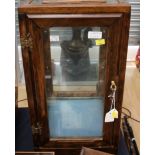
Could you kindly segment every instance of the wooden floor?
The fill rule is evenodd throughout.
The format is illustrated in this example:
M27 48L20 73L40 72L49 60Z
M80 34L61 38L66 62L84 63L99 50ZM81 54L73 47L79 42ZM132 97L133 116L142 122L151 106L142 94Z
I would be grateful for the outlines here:
M135 63L128 63L127 65L126 74L125 83L124 92L123 103L123 107L127 108L131 111L132 115L132 117L138 120L140 120L140 74L138 70L135 66ZM139 150L140 150L140 123L137 122L130 119L129 118L129 122L133 130L134 134ZM122 111L127 113L127 111L123 109Z
M133 62L128 62L127 65L126 73L125 84L124 92L123 105L126 108L130 109L133 118L140 120L140 74L138 70L135 66L135 63ZM132 120L129 120L130 125L132 126L136 141L139 149L140 149L140 123L136 122ZM20 86L19 89L18 94L18 100L21 100L27 98L25 88L25 86ZM26 99L25 101L19 102L18 107L27 107L28 105ZM124 110L122 111L127 113L127 111Z

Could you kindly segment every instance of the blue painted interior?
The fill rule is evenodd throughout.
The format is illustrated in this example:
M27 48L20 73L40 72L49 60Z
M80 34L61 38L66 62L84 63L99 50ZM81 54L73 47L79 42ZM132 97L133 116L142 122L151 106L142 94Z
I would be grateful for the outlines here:
M103 120L103 100L100 98L92 98L87 99L83 98L79 99L74 98L70 99L61 99L57 98L59 99L52 99L47 101L48 105L48 117L49 125L50 137L56 138L61 137L92 137L98 137L102 136Z

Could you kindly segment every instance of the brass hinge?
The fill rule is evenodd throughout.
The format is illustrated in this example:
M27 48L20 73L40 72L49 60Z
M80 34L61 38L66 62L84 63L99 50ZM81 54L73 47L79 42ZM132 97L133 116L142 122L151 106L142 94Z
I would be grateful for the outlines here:
M21 44L22 49L27 48L28 48L32 49L33 47L32 41L32 37L31 37L30 33L29 33L25 35L20 38Z
M40 124L40 123L35 124L37 125L32 125L32 134L37 134L41 135L42 129L41 125Z

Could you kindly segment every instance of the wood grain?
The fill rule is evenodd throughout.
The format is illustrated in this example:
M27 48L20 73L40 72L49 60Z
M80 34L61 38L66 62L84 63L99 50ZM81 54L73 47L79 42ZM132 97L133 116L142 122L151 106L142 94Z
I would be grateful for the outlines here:
M53 5L48 4L40 5L23 5L18 8L18 12L20 13L35 14L54 14L58 12L61 13L70 13L77 14L81 13L85 14L90 13L117 13L115 12L122 13L129 12L131 8L129 4L127 3L101 3L90 3L70 4L67 3L63 4L59 4L55 3L57 4L51 4Z

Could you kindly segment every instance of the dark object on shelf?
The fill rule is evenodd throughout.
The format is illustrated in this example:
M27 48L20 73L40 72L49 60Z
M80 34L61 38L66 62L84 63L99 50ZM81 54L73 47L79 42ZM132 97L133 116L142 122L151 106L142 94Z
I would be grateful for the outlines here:
M126 116L124 116L122 124L123 126L123 130L125 141L127 145L129 152L130 155L139 155L139 152L136 142L133 132L132 127L130 125Z
M91 40L87 39L86 39L88 35L88 31L92 30L90 29L92 28L87 28L84 33L83 40L81 37L81 32L82 28L72 28L73 36L71 41L63 41L61 44L61 60L60 60L62 68L62 73L64 76L66 80L81 80L81 78L82 76L84 80L85 79L89 70L90 65L89 54L89 47L91 47ZM79 75L80 77L80 78L78 77Z

